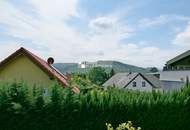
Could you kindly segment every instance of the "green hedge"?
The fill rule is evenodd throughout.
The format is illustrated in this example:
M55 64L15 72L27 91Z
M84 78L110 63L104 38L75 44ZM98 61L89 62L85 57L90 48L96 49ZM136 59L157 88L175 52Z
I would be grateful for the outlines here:
M110 89L106 91L98 90L93 90L86 93L77 94L73 94L70 88L65 89L56 84L52 88L47 95L43 95L43 89L39 89L37 86L32 88L22 83L13 83L9 84L0 84L0 130L105 130L106 128L105 123L111 123L114 127L123 122L132 121L135 126L140 126L144 130L190 130L190 87L185 87L181 92L163 93L147 93L133 92L125 90Z

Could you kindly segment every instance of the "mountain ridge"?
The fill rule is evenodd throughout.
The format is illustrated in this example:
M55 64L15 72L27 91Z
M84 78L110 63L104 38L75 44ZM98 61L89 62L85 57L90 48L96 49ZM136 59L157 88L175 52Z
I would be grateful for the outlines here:
M99 60L95 62L87 62L90 64L94 64L91 66L95 65L93 66L109 66L107 67L102 67L105 68L108 72L113 68L116 73L121 72L141 72L145 73L149 72L146 68L135 66L136 65L126 64L118 61L108 60ZM60 71L63 73L70 72L70 73L79 72L84 73L89 71L92 67L82 68L78 67L81 65L77 63L55 63L54 66L55 67Z

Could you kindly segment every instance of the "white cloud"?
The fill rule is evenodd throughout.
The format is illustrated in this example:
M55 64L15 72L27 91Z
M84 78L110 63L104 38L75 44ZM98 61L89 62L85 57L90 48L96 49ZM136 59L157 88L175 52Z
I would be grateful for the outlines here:
M38 14L40 14L40 17L51 18L62 18L64 19L69 17L70 16L77 16L77 2L79 1L75 0L30 0L30 2L33 6Z
M181 15L174 15L170 14L166 14L164 15L160 15L155 17L149 18L145 18L141 19L138 23L138 25L140 28L153 27L159 26L165 24L166 24L173 21L189 21L190 19L190 17Z
M161 16L150 18L145 18L140 20L139 23L139 27L150 27L159 25L167 23L169 19L168 15L159 15Z
M90 21L89 26L92 28L104 30L112 28L114 28L114 27L118 20L116 19L118 18L112 17L99 17Z
M129 63L135 65L147 67L149 66L153 66L162 67L166 62L168 60L177 54L178 51L174 50L161 49L157 47L151 46L143 47L139 45L131 43L129 44L128 44L120 46L121 47L113 52L115 53L111 56L113 59L117 59L126 63Z
M189 23L186 28L186 29L181 32L179 32L176 36L174 40L174 44L184 47L189 47L190 49L190 23Z
M125 24L122 24L121 21L118 16L113 16L114 15L110 16L98 17L97 18L90 20L89 25L89 26L91 29L91 31L94 31L96 33L105 35L106 34L113 34L113 33L118 36L120 36L121 40L123 38L125 38L131 35L132 33L133 35L134 30Z
M1 50L0 60L2 60L9 55L15 51L16 51L16 49L20 47L20 44L17 44L13 42L9 41L8 42L4 42L4 44L0 44L0 52Z
M11 36L23 39L27 39L32 41L32 43L37 45L39 46L43 46L47 48L51 48L49 54L56 56L61 57L69 55L70 51L74 50L71 48L80 47L80 43L82 41L78 33L66 24L63 19L60 19L60 17L57 17L57 12L61 13L63 18L67 17L68 18L72 13L74 16L74 10L76 9L76 5L75 0L70 0L69 2L65 1L64 5L62 0L56 2L60 4L56 4L55 3L56 7L54 5L54 7L56 11L52 12L48 9L54 4L52 2L48 1L45 2L46 7L42 7L45 3L31 0L32 3L34 3L37 13L38 11L38 16L32 16L24 13L17 8L6 1L0 1L0 11L5 13L0 13L0 23L6 25L6 28L7 32L3 32ZM72 12L71 10L73 10L73 14ZM69 9L64 9L67 8ZM49 10L50 12L47 11Z
M76 30L70 25L66 24L65 20L69 20L70 16L75 16L80 17L80 13L77 10L77 0L53 0L55 1L45 0L40 1L38 0L30 0L30 3L36 13L35 15L28 14L22 11L18 8L7 1L1 0L0 3L0 12L5 12L0 14L0 25L5 25L6 29L6 32L1 32L7 35L26 40L31 41L36 48L29 46L30 43L24 43L28 49L30 49L44 58L46 58L51 55L51 56L55 57L56 62L78 62L82 60L90 60L90 61L103 59L108 60L117 60L124 61L125 63L137 65L142 66L163 66L165 61L169 57L173 56L176 51L167 50L163 50L153 46L145 46L139 45L135 43L131 43L125 44L121 42L122 39L127 37L134 33L134 30L129 27L121 22L120 17L116 15L108 16L98 17L89 21L88 28L89 26L89 31L85 34L81 32ZM5 45L0 43L0 49L1 53L6 55L16 48L19 48L21 44L16 43L16 41ZM44 47L49 49L47 51L43 51L39 49L37 50L34 49L40 47ZM152 23L152 25L156 23Z
M175 17L177 20L186 21L190 21L190 17L188 16L179 15L175 15Z

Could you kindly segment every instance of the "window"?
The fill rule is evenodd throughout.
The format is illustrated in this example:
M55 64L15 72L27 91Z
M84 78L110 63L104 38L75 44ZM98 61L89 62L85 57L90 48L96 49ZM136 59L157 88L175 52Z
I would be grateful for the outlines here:
M48 88L44 88L43 90L43 94L44 96L48 96Z
M144 80L142 83L142 87L146 87L146 82Z
M133 82L133 87L136 87L136 82Z

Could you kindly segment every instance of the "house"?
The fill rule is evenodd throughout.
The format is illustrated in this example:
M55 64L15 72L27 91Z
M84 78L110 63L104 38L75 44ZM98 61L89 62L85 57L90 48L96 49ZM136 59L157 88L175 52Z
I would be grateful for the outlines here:
M150 92L155 91L153 90L157 91L161 89L161 85L159 79L154 76L149 74L135 73L118 73L113 76L107 81L103 84L103 87L107 88L107 87L111 86L120 88L124 88L132 90L136 90Z
M160 71L160 79L162 86L163 90L169 91L174 90L178 90L182 88L180 87L183 87L185 83L187 78L190 78L190 50L187 51L175 57L167 62L161 73Z
M67 77L62 74L55 68L52 65L54 61L54 59L53 58L49 58L47 62L42 59L24 48L21 47L21 48L9 56L1 62L0 63L0 81L7 81L5 82L14 81L21 81L25 82L29 85L32 86L36 84L40 86L47 87L51 86L52 84L55 80L57 81L64 86L68 86L67 79Z
M165 71L169 71L174 70L172 71L183 70L190 70L190 50L187 51L179 55L168 61L167 62L163 70Z

